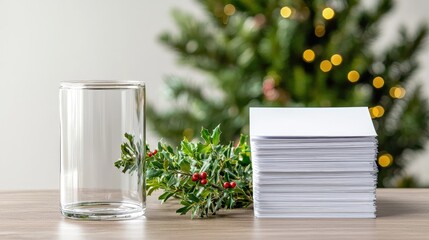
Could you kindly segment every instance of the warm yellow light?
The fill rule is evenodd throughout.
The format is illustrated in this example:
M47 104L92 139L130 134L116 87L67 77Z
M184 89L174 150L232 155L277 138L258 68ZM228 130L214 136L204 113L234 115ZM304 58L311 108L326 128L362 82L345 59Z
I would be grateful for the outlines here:
M313 50L309 49L308 49L304 51L302 56L304 60L304 61L309 62L315 61L314 60L315 58L315 54Z
M328 72L332 69L332 65L330 61L326 60L323 60L320 64L320 69L324 72Z
M393 98L403 98L405 96L406 92L406 91L403 87L397 86L393 87L389 90L389 92L390 96Z
M386 167L390 166L393 162L393 158L391 154L386 153L382 155L378 158L378 164L382 167Z
M318 37L323 37L325 34L325 26L322 24L318 24L315 28L315 35Z
M383 116L385 112L384 108L381 106L379 105L374 108L377 109L378 113L377 117L379 117L379 118Z
M323 9L322 14L323 18L327 20L329 20L333 18L335 14L334 10L332 8L326 7L328 8Z
M384 108L382 106L378 105L369 109L371 117L374 118L379 118L383 116L385 112Z
M236 11L235 6L231 4L227 4L226 6L225 4L224 11L225 15L230 16L232 16Z
M335 55L331 56L331 63L335 66L337 66L341 64L342 62L342 56L338 54L333 54Z
M348 80L351 82L357 82L359 80L360 76L360 74L355 70L353 70L349 72L347 76Z
M373 85L375 88L379 88L383 87L384 83L384 79L382 77L378 76L374 78L373 81Z
M187 138L189 140L191 140L192 139L194 134L194 130L190 128L186 128L185 130L184 128L183 135L183 136Z
M286 6L284 7L282 7L280 11L281 16L284 18L288 18L290 17L292 13L292 9Z

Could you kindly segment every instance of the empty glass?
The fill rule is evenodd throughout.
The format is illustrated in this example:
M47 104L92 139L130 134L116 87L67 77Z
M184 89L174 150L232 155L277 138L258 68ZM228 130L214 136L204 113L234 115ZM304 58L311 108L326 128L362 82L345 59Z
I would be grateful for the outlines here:
M60 90L61 155L61 211L64 216L77 219L108 220L127 219L141 216L145 213L146 203L144 170L145 172L144 154L134 156L137 158L135 171L124 173L114 165L121 156L121 144L126 141L124 133L132 134L139 152L144 153L145 134L145 88L143 82L135 81L69 81L61 83Z

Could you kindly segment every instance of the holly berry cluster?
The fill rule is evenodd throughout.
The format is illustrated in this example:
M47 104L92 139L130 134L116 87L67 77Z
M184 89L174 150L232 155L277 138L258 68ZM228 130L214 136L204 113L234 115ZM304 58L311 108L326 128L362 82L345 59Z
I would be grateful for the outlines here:
M207 177L207 173L205 172L201 172L203 173L194 173L192 176L192 181L195 182L199 180L200 180L200 184L205 185L208 183Z
M235 188L237 184L235 184L237 183L233 181L231 182L225 182L223 185L224 188L226 189L231 188Z
M157 154L158 150L157 152L157 149L152 150L154 151L150 151L147 153L148 157L151 157Z

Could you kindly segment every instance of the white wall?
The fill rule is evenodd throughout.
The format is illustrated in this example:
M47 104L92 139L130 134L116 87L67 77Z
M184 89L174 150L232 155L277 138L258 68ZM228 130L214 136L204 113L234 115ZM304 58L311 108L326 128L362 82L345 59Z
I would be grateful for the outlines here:
M58 87L61 80L80 79L134 79L147 81L147 99L154 103L159 103L161 107L167 104L161 94L162 90L161 84L163 76L172 73L192 76L192 72L180 68L175 65L174 54L157 43L157 37L162 30L174 28L169 12L173 6L198 12L193 0L164 0L160 1L116 0L0 0L0 190L21 189L53 189L58 187L59 159ZM400 21L412 26L419 19L429 19L424 10L428 8L429 3L421 0L399 1L398 8L385 24L395 26ZM426 153L411 167L411 171L418 172L429 182L427 154ZM429 75L428 48L422 58L425 62L424 69L419 75L421 79ZM389 40L392 36L387 29L383 39ZM155 143L155 135L149 131L150 142Z
M170 13L173 6L189 9L196 9L191 0L176 1L172 0L154 1L128 0L0 0L0 189L52 189L58 187L59 171L59 124L58 89L60 80L81 79L134 79L147 81L147 96L150 102L160 102L161 83L164 75L174 72L189 74L175 66L174 54L157 43L157 37L163 30L175 28ZM155 142L153 135L149 132L151 142Z

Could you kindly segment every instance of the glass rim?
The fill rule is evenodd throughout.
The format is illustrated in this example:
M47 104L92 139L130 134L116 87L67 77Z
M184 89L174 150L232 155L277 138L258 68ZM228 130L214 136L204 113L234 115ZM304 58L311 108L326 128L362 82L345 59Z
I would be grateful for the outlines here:
M60 89L134 89L143 88L145 87L145 83L143 81L133 80L69 80L65 81L61 81L60 85Z

